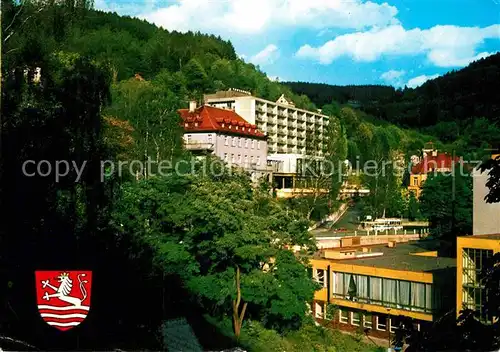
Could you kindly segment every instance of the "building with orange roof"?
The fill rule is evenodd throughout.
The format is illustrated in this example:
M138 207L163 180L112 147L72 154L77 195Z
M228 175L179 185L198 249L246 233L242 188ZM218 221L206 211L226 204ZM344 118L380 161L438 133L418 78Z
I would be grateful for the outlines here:
M180 109L179 113L182 119L182 125L185 131L184 136L185 147L195 154L202 155L211 154L217 156L229 165L237 166L251 172L254 177L263 176L267 169L267 136L257 129L256 125L247 122L233 110L223 109L206 105L197 107L195 102L191 102L189 109Z
M456 156L454 157L448 153L444 152L439 152L434 149L423 149L423 159L416 164L412 166L410 173L410 183L408 187L408 191L413 192L418 199L422 191L422 187L426 180L429 173L440 173L451 172L453 167L453 162L457 163L460 162L460 158Z

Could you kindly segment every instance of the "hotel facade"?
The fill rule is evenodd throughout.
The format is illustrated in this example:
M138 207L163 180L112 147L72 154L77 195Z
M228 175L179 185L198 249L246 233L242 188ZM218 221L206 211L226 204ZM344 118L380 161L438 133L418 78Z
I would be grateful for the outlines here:
M214 94L205 95L205 104L215 107L232 110L242 117L248 122L256 125L257 129L265 133L268 138L268 160L275 163L277 167L276 172L284 174L295 174L300 172L302 159L324 161L326 142L325 132L329 122L329 117L318 112L304 110L296 107L282 95L277 101L271 101L252 96L250 92L236 89L230 89L226 91L220 91Z

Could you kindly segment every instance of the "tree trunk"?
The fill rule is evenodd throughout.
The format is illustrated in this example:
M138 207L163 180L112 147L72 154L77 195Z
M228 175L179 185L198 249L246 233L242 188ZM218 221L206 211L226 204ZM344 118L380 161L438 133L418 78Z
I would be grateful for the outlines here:
M234 333L237 340L239 339L242 325L247 306L247 302L244 303L240 313L239 309L241 302L241 297L240 274L240 270L239 266L236 266L236 280L237 298L233 302L233 315Z

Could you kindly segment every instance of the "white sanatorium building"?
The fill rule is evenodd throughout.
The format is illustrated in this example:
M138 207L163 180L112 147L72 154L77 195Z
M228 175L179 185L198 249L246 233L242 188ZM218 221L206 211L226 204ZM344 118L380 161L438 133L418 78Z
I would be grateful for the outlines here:
M275 102L270 101L253 96L248 92L236 89L230 89L226 91L219 91L214 94L205 95L205 104L220 108L233 110L251 124L255 124L257 128L268 136L268 162L275 165L277 174L282 176L278 182L278 188L293 188L295 178L300 171L300 165L303 159L323 161L325 153L325 129L329 122L329 117L319 113L296 108L292 102L287 101L283 95Z

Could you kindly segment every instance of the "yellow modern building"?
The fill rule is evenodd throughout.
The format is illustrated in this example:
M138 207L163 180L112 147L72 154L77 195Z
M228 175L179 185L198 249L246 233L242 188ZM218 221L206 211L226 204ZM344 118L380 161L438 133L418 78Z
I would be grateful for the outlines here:
M389 240L388 244L369 246L357 246L323 249L311 260L313 277L323 286L316 294L311 309L316 319L333 327L348 331L363 330L372 336L386 338L394 332L401 317L413 318L417 329L424 329L444 313L454 309L456 263L454 258L438 258L435 245L432 241L418 241L406 243L396 243ZM327 304L332 304L334 311L333 316Z

